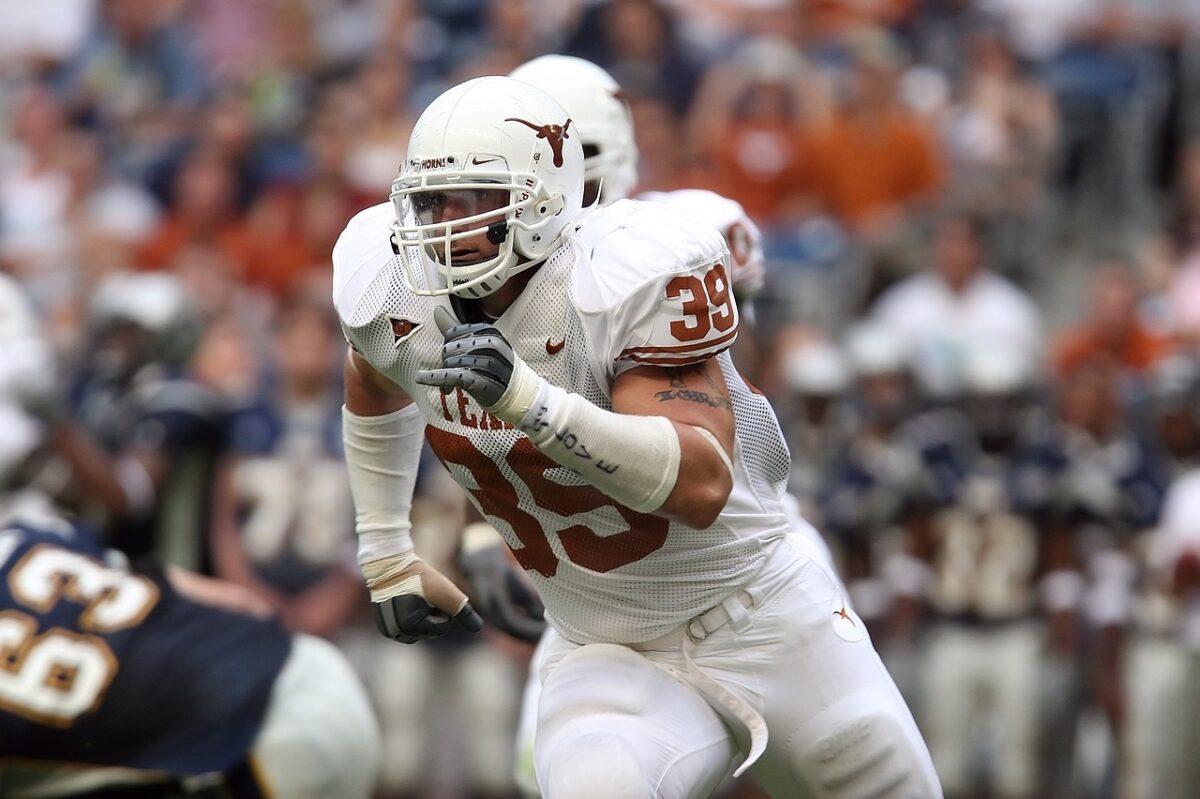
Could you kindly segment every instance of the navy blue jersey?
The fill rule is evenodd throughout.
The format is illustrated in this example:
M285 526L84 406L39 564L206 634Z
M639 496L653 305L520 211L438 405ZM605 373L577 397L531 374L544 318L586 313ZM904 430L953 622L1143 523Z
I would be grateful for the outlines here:
M1077 525L1100 525L1122 534L1134 533L1155 523L1165 491L1166 478L1145 442L1131 432L1126 432L1104 443L1061 424L1047 427L1021 459L1012 486L1017 507L1031 516L1061 521Z
M156 494L154 506L111 531L109 543L133 558L152 553L164 561L205 573L211 573L207 540L212 502L212 481L215 464L227 437L228 414L221 400L213 392L182 374L147 367L129 383L116 384L99 378L84 379L75 391L76 414L81 424L115 457L137 448L149 449L165 459L170 467L164 483Z
M82 536L68 537L26 524L11 524L0 530L0 757L119 766L182 775L224 772L244 761L261 724L276 679L290 651L290 637L278 624L198 604L180 597L160 575L141 575L107 565L102 550Z
M847 537L869 536L903 521L909 512L947 505L952 502L968 468L960 441L959 426L951 417L936 412L913 418L899 427L885 441L863 435L850 443L832 465L820 495L824 523L831 533Z
M259 577L284 593L299 593L327 576L332 568L355 568L354 510L342 453L340 396L301 406L283 407L278 402L262 401L235 414L230 425L230 451L236 455L232 483L243 546Z

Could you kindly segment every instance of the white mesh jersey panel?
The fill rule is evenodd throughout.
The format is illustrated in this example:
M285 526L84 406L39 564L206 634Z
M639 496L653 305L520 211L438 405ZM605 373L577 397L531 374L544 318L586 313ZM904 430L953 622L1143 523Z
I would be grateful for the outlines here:
M411 393L427 417L430 444L482 513L501 532L538 586L552 622L570 639L581 642L636 642L655 638L718 603L752 578L765 558L764 543L788 531L780 500L789 465L787 451L771 408L741 380L727 355L719 355L738 419L734 493L715 525L701 531L622 507L537 451L525 436L486 413L464 392L442 393L414 383L415 370L439 366L442 338L432 319L433 307L445 300L416 296L406 289L391 249L377 251L379 266L358 297L340 297L339 308L349 341L377 368ZM558 251L536 273L518 299L495 324L540 376L609 410L610 342L620 334L606 329L602 315L580 313L579 287L595 284L579 275L604 266L591 263L584 247L572 242ZM360 227L356 235L387 236L386 225Z

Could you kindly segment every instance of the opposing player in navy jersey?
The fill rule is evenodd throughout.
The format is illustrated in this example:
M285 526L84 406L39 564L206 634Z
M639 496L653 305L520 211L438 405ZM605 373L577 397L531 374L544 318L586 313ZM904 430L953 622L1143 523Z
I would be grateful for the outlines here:
M133 558L152 553L168 562L203 572L210 571L207 538L212 504L211 479L224 435L225 410L219 397L187 374L185 366L199 338L202 324L181 283L167 274L117 274L101 282L91 302L87 330L89 351L67 397L42 397L34 408L48 424L54 448L69 467L72 481L68 502L102 523L107 542Z
M4 405L2 439L27 445L0 447L0 623L0 794L6 797L200 795L247 797L368 797L379 766L378 734L367 699L346 661L330 644L308 636L290 636L249 593L174 567L130 571L123 556L100 545L88 529L61 516L40 493L11 485L37 439L36 422Z

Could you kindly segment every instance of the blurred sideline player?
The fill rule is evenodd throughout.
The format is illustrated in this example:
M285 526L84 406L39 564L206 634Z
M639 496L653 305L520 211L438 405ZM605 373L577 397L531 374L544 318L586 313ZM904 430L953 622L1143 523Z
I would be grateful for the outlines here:
M946 408L938 414L941 445L928 451L923 464L949 482L937 495L945 498L924 523L910 526L909 568L920 577L911 581L916 591L907 596L927 619L923 641L923 706L918 715L948 798L977 795L979 776L986 780L988 794L1003 799L1017 799L1045 795L1038 754L1055 742L1041 740L1046 703L1060 700L1043 689L1057 677L1050 671L1051 655L1068 664L1077 656L1077 609L1085 588L1074 538L1058 519L1023 501L1023 469L1033 433L1044 420L1029 411L1036 365L1020 348L996 341L970 343L965 349L962 368L963 412Z
M1122 734L1123 754L1120 795L1129 799L1183 799L1200 793L1200 769L1194 761L1200 741L1200 726L1193 711L1200 696L1200 522L1200 471L1194 470L1181 476L1168 490L1159 527L1151 536L1150 569L1147 577L1159 608L1143 608L1141 616L1155 615L1153 626L1146 617L1137 638L1130 646L1125 667L1128 709Z
M566 110L579 134L584 156L584 208L603 206L628 197L637 182L637 150L631 114L618 84L604 69L586 60L570 56L546 55L533 59L510 73L510 77L533 85L546 92ZM730 252L730 281L738 302L743 324L753 321L751 298L762 288L765 278L761 233L739 203L708 190L686 189L665 192L647 192L637 199L670 205L713 226L722 233ZM536 665L542 652L539 648L526 685L518 737L518 783L524 792L535 795L532 771L533 730L539 693ZM824 557L832 571L832 558L823 540L809 524L800 518L797 502L790 496L786 497L793 520L793 530L807 536L810 547ZM739 336L735 359L757 361L757 354L742 343L754 340L752 335Z
M340 375L333 371L342 352L336 319L327 306L297 300L281 309L276 321L269 362L276 368L261 376L256 396L233 414L229 427L229 456L222 468L219 495L233 506L232 512L216 514L219 519L236 521L235 525L217 524L213 531L214 559L218 576L252 589L276 606L288 627L336 641L350 622L362 598L362 586L354 563L353 506L341 453L340 406Z
M1150 378L1149 402L1154 431L1162 449L1158 456L1169 485L1155 529L1142 537L1135 550L1140 555L1141 587L1134 604L1133 627L1127 634L1122 676L1126 707L1121 728L1120 796L1129 799L1180 799L1200 794L1200 769L1196 768L1194 754L1200 744L1200 729L1190 712L1200 695L1200 470L1200 358L1178 354L1158 363Z
M65 490L56 493L66 504L103 523L107 543L134 559L151 553L165 562L206 573L211 572L208 537L213 508L212 478L225 436L226 411L217 395L188 374L186 365L198 342L203 324L183 285L174 276L158 273L120 273L109 276L98 286L89 307L88 334L91 346L70 386L45 388L26 393L22 400L48 427L48 438L67 471ZM42 368L53 374L54 364L49 360Z
M331 644L308 636L290 636L251 593L174 567L131 572L123 555L103 548L84 527L62 516L40 492L16 485L39 442L37 423L11 405L0 405L0 663L0 795L11 798L72 796L355 797L369 797L379 766L378 735L368 701L348 663Z
M622 201L582 214L583 152L567 112L534 86L507 78L483 78L456 86L431 103L417 122L391 200L356 215L334 249L334 300L349 340L343 429L359 534L359 557L381 631L404 643L441 636L454 624L477 630L481 622L461 591L412 552L409 515L422 438L426 439L534 579L550 621L534 760L541 791L555 799L708 795L732 768L753 773L776 796L941 795L929 758L909 713L834 578L818 558L798 554L782 499L790 461L772 410L742 380L725 352L737 334L738 315L727 276L728 248L717 230L661 204Z

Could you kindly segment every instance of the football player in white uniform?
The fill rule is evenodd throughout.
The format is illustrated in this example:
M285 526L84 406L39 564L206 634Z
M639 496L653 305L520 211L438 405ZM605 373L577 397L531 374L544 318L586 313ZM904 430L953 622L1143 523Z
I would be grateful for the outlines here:
M631 113L618 83L607 71L589 61L575 57L553 54L536 57L509 74L546 92L567 111L579 136L584 156L584 207L608 205L627 198L637 182L637 150ZM761 232L739 202L704 189L683 189L666 192L649 192L639 195L638 200L668 204L709 224L723 235L730 252L729 278L742 322L753 321L751 299L761 290L766 276ZM529 797L538 795L533 776L533 733L541 690L536 667L544 652L544 644L535 653L525 689L517 737L516 782ZM831 573L837 574L829 548L818 532L799 515L799 502L787 494L784 499L793 537L788 539L806 555L820 557ZM488 531L475 524L466 545L479 551L488 539ZM745 358L757 363L758 353L741 346L736 358L744 371ZM496 615L495 607L504 603L492 599L490 616Z
M382 632L406 643L440 635L453 623L478 630L478 617L460 590L412 553L408 515L423 436L535 581L552 627L544 659L535 756L540 790L550 798L707 796L732 768L751 769L775 797L940 797L932 764L906 706L826 567L789 546L782 497L790 462L773 410L741 380L726 352L737 333L738 313L727 278L728 249L716 230L662 205L624 202L581 215L584 158L571 118L550 96L519 80L491 77L460 84L433 101L414 126L406 161L387 203L354 217L334 249L334 301L349 340L344 435L360 542L359 556Z

